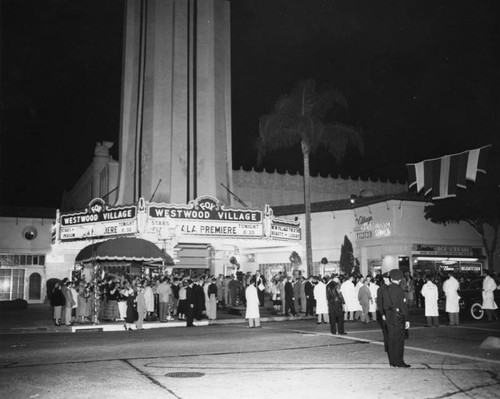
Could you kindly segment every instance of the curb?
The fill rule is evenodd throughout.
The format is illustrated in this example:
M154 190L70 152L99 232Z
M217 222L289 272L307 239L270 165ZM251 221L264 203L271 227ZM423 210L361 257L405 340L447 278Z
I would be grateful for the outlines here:
M126 331L122 322L110 324L82 325L72 326L24 327L0 328L0 335L13 334L40 333L81 333ZM186 328L186 321L171 321L166 323L152 322L147 322L143 323L143 330L149 330L163 328ZM230 324L241 324L246 323L246 318L241 318L194 321L194 326L204 326ZM306 320L315 319L315 316L301 316L297 317L289 316L268 316L260 318L261 323Z

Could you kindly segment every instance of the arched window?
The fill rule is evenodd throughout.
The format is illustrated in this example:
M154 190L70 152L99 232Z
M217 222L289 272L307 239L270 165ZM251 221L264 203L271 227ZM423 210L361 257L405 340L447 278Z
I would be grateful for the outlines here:
M28 296L29 300L39 300L41 296L41 277L39 273L34 273L30 275L29 280L29 292Z

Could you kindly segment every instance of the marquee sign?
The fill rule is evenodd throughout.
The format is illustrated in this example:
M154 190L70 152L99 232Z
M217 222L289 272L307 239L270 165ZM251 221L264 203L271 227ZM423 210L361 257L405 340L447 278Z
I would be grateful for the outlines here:
M267 204L265 207L265 228L264 235L270 238L277 239L296 240L300 240L301 238L300 222L297 220L292 220L281 217L275 217L271 208Z
M85 240L113 236L155 233L161 239L168 239L172 237L193 236L201 236L227 238L243 238L287 240L301 240L300 221L274 217L271 208L267 205L265 217L262 211L251 209L239 209L227 208L215 198L210 196L203 196L189 202L187 205L154 203L146 203L142 197L137 205L114 207L110 207L100 198L93 199L87 208L81 212L63 213L58 212L53 234L53 241Z
M130 206L111 208L106 206L105 202L101 198L96 198L89 203L89 207L82 212L66 214L61 213L59 217L59 237L60 241L83 239L94 237L111 236L125 234L132 234L137 232L137 206Z
M192 201L187 205L173 205L151 204L148 207L148 220L147 227L149 231L160 231L164 228L175 228L176 233L180 235L209 236L239 237L252 238L262 238L263 233L262 220L262 212L257 210L225 208L218 200L210 196L204 196Z

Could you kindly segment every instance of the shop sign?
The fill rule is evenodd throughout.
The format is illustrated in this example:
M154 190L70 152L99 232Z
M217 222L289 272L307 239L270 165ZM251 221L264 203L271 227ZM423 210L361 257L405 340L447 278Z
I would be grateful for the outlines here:
M292 226L276 223L271 223L271 237L274 238L279 239L300 240L301 234L300 227Z
M148 231L159 231L164 228L174 228L178 234L183 235L238 237L261 238L263 233L262 222L262 212L257 210L225 208L218 200L210 196L202 196L186 205L170 205L150 204L148 207Z
M460 265L459 270L462 272L468 272L481 273L482 269L482 265L479 263L465 263L461 262Z
M286 240L300 240L301 236L300 221L296 220L292 220L282 217L275 217L272 208L268 205L265 206L264 234L267 238Z
M356 234L356 239L358 240L376 238L382 238L391 236L391 222L385 221L379 221L373 220L373 216L359 216L355 218L356 224L354 231Z
M111 208L106 206L104 200L97 198L90 202L89 207L82 212L67 214L61 213L59 217L59 239L63 241L68 240L72 240L85 239L95 237L111 236L123 234L131 234L137 232L137 206L131 206Z
M425 255L448 256L456 256L460 257L469 256L474 256L474 248L468 246L454 245L440 245L418 244L413 244L412 249L413 253L419 255Z

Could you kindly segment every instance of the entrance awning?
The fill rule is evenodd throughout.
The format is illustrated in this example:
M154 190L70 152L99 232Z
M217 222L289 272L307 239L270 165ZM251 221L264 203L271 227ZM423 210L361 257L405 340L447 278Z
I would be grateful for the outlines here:
M163 251L150 241L138 238L128 237L118 238L92 244L85 247L80 251L76 257L75 262L89 262L93 260L122 261L153 262L159 262L164 261L164 265L175 265L172 257Z

